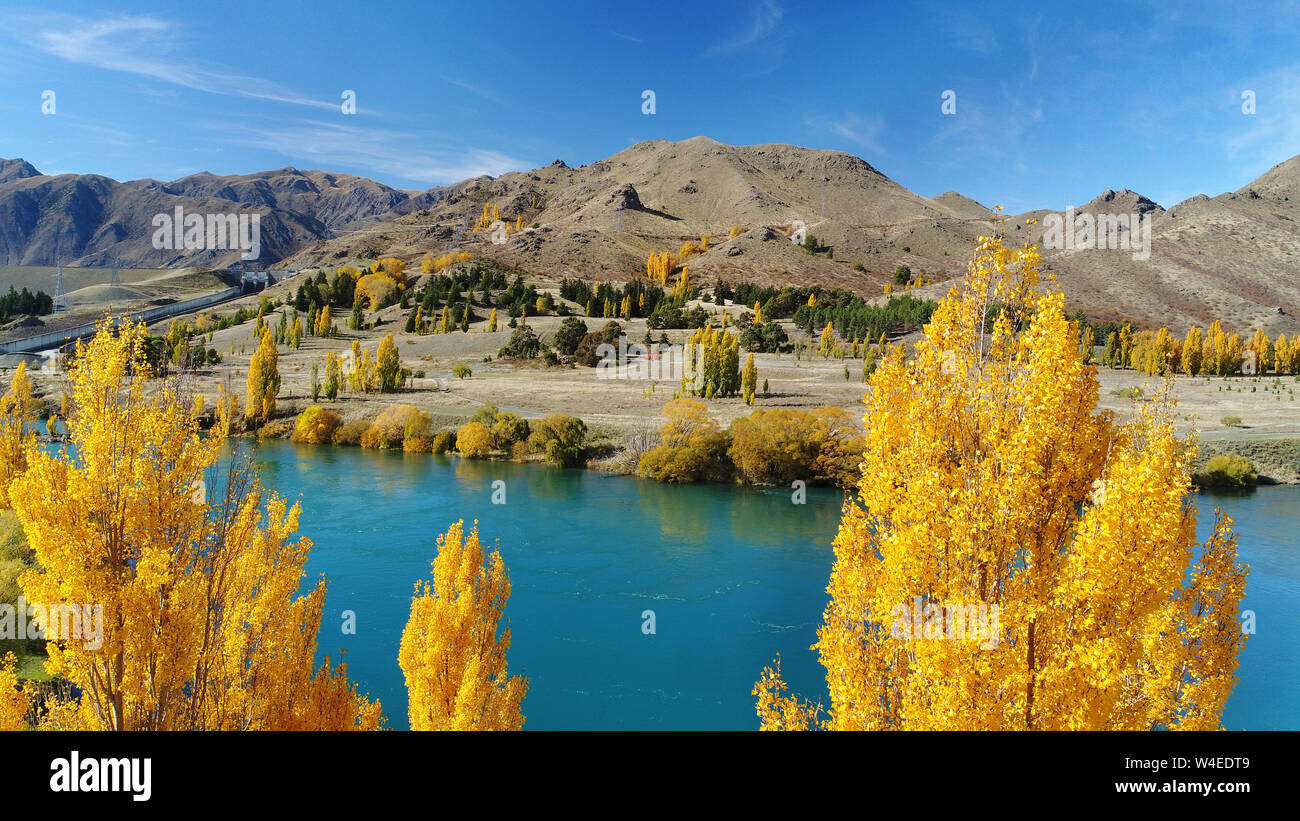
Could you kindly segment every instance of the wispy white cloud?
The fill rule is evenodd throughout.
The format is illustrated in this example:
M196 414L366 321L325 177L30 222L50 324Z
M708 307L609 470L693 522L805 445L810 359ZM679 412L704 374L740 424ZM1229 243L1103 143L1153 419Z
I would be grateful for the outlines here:
M774 0L758 0L755 4L752 18L747 28L737 34L710 47L709 53L725 54L742 51L767 37L776 31L784 15L781 6Z
M221 127L221 141L276 152L297 165L315 165L326 168L356 168L378 177L396 178L428 185L446 184L481 175L498 176L506 172L532 168L533 163L496 151L431 142L427 135L313 120L295 122Z
M60 114L58 122L84 131L92 135L100 145L107 145L117 147L135 148L140 146L141 140L135 135L123 130L99 124L71 114Z
M610 34L616 37L635 43L640 44L644 43L644 40L633 36L616 31L610 30Z
M469 91L474 94L501 105L505 103L500 97L490 90L474 84L461 80L443 75L439 75L442 80L447 83Z
M880 117L864 118L851 114L838 119L833 119L810 116L804 118L805 125L818 130L828 131L851 143L873 157L889 154L879 141L884 128L884 119Z
M1226 125L1222 136L1228 160L1238 166L1248 179L1252 179L1272 166L1294 156L1300 149L1300 65L1294 64L1241 80L1240 86L1222 90ZM1242 93L1247 90L1254 91L1255 114L1247 114L1242 111Z
M126 15L92 18L63 14L29 15L3 19L0 32L56 58L98 69L121 72L204 92L335 110L338 104L316 100L263 78L238 74L220 66L204 64L180 52L185 32L174 23L154 16Z

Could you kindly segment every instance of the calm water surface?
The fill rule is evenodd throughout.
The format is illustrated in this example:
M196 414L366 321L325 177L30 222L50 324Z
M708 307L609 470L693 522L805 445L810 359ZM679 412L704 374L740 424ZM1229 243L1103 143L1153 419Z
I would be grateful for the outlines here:
M825 694L823 671L810 649L823 610L842 495L834 490L809 490L805 505L793 505L789 490L757 490L726 486L671 486L584 471L268 441L256 445L255 456L265 485L303 503L300 532L314 540L308 578L324 573L330 582L320 641L322 653L345 649L351 677L383 703L390 727L406 729L406 693L396 655L414 583L428 575L438 536L456 519L477 520L486 543L497 539L514 587L507 612L513 634L509 668L532 679L524 707L528 729L753 729L756 725L751 689L762 668L779 652L792 690L812 696ZM1224 722L1229 729L1300 729L1300 616L1300 487L1273 487L1242 496L1203 496L1199 530L1203 538L1219 505L1236 519L1241 557L1252 567L1243 608L1256 611L1257 631L1242 654L1241 681L1226 708ZM493 481L505 481L506 505L492 505ZM356 613L356 635L341 633L345 610ZM656 634L641 632L645 610L654 610Z

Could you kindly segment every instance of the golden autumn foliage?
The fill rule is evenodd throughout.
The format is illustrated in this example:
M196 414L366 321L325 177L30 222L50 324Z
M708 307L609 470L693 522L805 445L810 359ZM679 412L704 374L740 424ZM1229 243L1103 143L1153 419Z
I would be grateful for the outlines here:
M17 731L27 729L25 716L28 706L28 699L20 687L15 674L17 659L11 652L0 657L0 732Z
M1186 334L1180 357L1180 371L1186 375L1198 375L1201 371L1201 355L1203 343L1203 333L1199 327L1192 327Z
M421 274L438 273L453 264L471 258L472 254L465 252L453 252L436 257L426 254L421 263Z
M799 478L810 484L833 484L851 488L859 475L863 444L861 431L847 411L835 406L805 411L794 409L758 409L748 416L735 419L728 428L731 440L729 456L741 481L753 484L787 484Z
M684 298L690 287L689 268L684 266L679 274L678 279L671 293L675 298Z
M291 438L294 442L315 444L330 443L334 433L342 423L342 419L336 411L313 405L304 410L297 418Z
M377 310L383 305L387 303L399 289L396 280L383 273L372 273L364 276L358 281L355 287L355 296L365 300L365 309L372 311Z
M703 479L721 478L726 469L727 436L710 416L705 403L694 399L682 398L667 403L662 410L666 421L661 428L662 444L644 453L638 463L638 474L661 482L688 483Z
M823 358L827 358L834 353L837 345L837 338L833 323L828 321L820 336L819 341L818 351Z
M668 277L677 266L678 262L670 251L665 251L657 254L652 252L647 261L646 273L649 280L662 286L667 285Z
M480 458L488 455L491 449L491 441L490 432L486 426L476 421L470 421L456 431L456 448L463 455L473 458Z
M757 389L757 372L752 352L747 355L746 364L741 374L741 391L743 399L747 405L752 405Z
M361 436L359 442L362 448L379 449L429 450L418 439L429 439L429 434L432 424L431 418L414 406L407 404L386 407Z
M247 379L246 418L255 423L265 423L273 416L276 408L276 398L281 386L281 378L278 371L278 354L272 333L269 328L263 331L259 346L251 358Z
M683 357L683 375L680 385L681 392L710 399L737 395L741 389L741 377L739 361L739 336L722 329L715 329L710 326L698 329L686 340Z
M333 336L337 330L331 317L330 306L326 304L318 313L313 323L312 334L315 336Z
M381 341L376 351L375 366L375 377L379 384L380 392L395 392L401 387L403 377L400 356L395 344L392 333L388 333Z
M323 581L299 594L311 541L294 537L299 511L273 493L264 499L248 461L233 462L218 484L217 461L229 429L230 402L219 402L222 419L205 438L173 383L152 386L137 333L116 334L104 323L88 345L80 342L71 372L71 415L66 419L73 456L28 447L26 469L10 486L11 501L40 568L20 577L26 599L51 606L102 607L102 643L65 638L47 641L47 672L74 684L80 696L51 696L41 706L42 728L131 730L374 729L380 723L380 706L358 696L343 667L314 661L326 586Z
M1146 375L1163 375L1172 374L1181 363L1181 351L1167 328L1161 328L1157 331L1141 331L1135 336L1130 353L1129 366Z
M7 509L11 507L8 496L9 483L26 469L26 455L35 436L28 426L36 419L35 406L37 401L32 398L32 382L26 371L26 361L18 363L9 389L0 399L0 509ZM62 414L67 418L67 410Z
M1196 327L1189 328L1180 347L1166 328L1135 332L1128 326L1122 328L1119 338L1109 341L1103 363L1112 367L1131 368L1148 375L1171 373L1176 370L1186 375L1204 376L1261 375L1272 372L1278 375L1295 374L1300 357L1300 345L1283 334L1271 341L1262 329L1258 329L1245 341L1236 333L1228 333L1216 319L1206 330Z
M1233 684L1243 641L1238 610L1248 571L1238 563L1231 520L1220 514L1211 536L1197 549L1190 468L1195 444L1177 439L1167 390L1143 406L1133 423L1118 426L1109 412L1099 412L1096 370L1078 357L1078 327L1064 316L1062 296L1037 290L1040 257L1035 248L1008 249L1000 238L982 238L963 285L941 302L909 362L901 348L892 350L869 379L864 455L857 496L845 504L828 591L831 595L815 647L827 672L830 705L821 727L828 729L1215 729ZM814 712L803 702L786 694L779 672L767 669L754 688L761 725L768 730L814 726ZM991 334L982 333L990 304L1011 306L994 321Z
M372 271L382 273L387 276L400 288L404 288L406 283L405 269L406 265L404 260L394 257L384 257L376 261L372 266Z
M408 621L402 635L398 659L408 688L410 726L414 730L521 730L524 720L520 706L529 685L526 678L508 675L506 657L511 637L509 628L500 625L512 589L499 551L486 555L476 525L465 537L462 519L438 538L438 552L432 564L432 579L417 583Z

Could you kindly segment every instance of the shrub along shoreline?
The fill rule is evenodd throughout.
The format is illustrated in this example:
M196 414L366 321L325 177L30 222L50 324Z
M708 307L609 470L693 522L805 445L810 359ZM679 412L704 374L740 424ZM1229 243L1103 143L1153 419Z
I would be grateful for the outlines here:
M578 418L559 412L534 421L487 403L456 429L436 430L433 416L409 404L390 405L376 417L345 422L337 410L313 404L295 416L276 420L245 434L259 439L282 438L301 444L325 444L420 453L451 454L474 459L543 462L555 467L582 468L607 473L632 475L665 483L715 482L761 486L788 485L797 480L813 485L852 487L862 458L863 430L849 412L835 407L808 410L759 408L723 428L709 416L706 402L682 397L665 404L660 444L653 447L632 441L608 442Z

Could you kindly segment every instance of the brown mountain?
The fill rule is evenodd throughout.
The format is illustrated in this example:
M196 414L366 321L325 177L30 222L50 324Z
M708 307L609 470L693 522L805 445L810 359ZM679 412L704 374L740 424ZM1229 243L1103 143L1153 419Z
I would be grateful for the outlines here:
M561 161L530 171L478 178L428 192L439 201L411 213L302 250L289 262L334 264L363 252L417 255L457 245L543 276L625 280L643 273L646 256L710 233L710 249L688 265L698 281L745 280L775 285L813 283L879 295L902 264L931 282L921 293L939 297L964 270L977 236L994 231L995 212L954 191L928 199L904 189L866 162L849 154L783 145L729 146L699 136L682 142L642 142L594 164L572 169ZM1046 264L1067 294L1068 305L1098 318L1122 318L1179 329L1219 319L1234 328L1296 333L1300 304L1300 157L1278 166L1234 194L1193 198L1168 210L1130 189L1108 190L1076 210L1080 213L1146 215L1152 231L1150 257L1137 260L1129 250L1044 249ZM495 203L505 217L522 217L527 228L499 246L485 234L465 231L487 202ZM1041 240L1047 210L1006 217L1005 228L1012 241ZM797 219L834 255L810 255L786 238ZM727 239L732 226L739 226L741 235Z
M384 217L389 218L432 203L434 199L428 194L398 190L366 178L317 170L303 171L290 167L246 175L220 176L203 172L167 182L148 179L126 182L128 186L180 196L223 199L244 204L258 204L274 210L291 211L316 219L334 231L347 231Z
M559 160L541 169L473 179L428 193L439 201L414 212L307 249L292 257L291 264L329 263L367 251L418 254L460 241L480 253L556 279L565 276L627 280L643 271L649 253L681 247L682 242L711 234L710 250L690 263L691 271L704 277L777 283L812 282L878 293L900 263L933 278L958 274L975 236L990 229L992 215L971 219L977 204L958 196L928 199L906 190L861 159L841 152L811 150L787 145L727 146L701 136L680 142L653 141L638 144L599 162L573 169ZM505 245L491 245L486 235L466 232L486 202L496 203L502 214L539 227L515 234ZM833 246L833 257L809 254L786 238L797 220L824 246ZM743 233L728 240L733 225Z
M239 202L235 208L230 200L197 192L193 195L175 195L155 187L124 184L99 175L43 175L23 160L0 160L0 263L10 265L51 265L57 262L77 266L108 266L116 262L127 267L223 267L239 260L242 250L174 250L153 248L154 216L160 214L174 215L178 206L186 213L211 214L260 214L261 261L274 262L331 234L325 225L309 215L256 203Z

